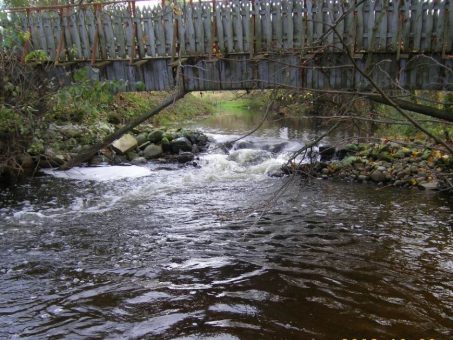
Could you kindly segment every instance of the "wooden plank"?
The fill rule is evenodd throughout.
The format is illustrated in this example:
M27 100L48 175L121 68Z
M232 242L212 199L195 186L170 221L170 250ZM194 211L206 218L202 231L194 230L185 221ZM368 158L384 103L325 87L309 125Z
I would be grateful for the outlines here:
M97 27L98 39L100 40L98 41L100 52L100 58L103 59L107 59L106 37L105 36L103 24L103 17L101 8L97 8L95 12Z
M233 35L234 39L233 43L233 47L235 52L244 52L243 39L243 35L244 35L243 31L241 11L241 4L239 0L235 0L231 3L232 9L232 15Z
M401 1L400 12L401 30L401 51L404 52L408 52L410 49L410 13L409 15L410 9L410 4L406 1Z
M323 28L322 35L324 36L323 41L323 43L328 45L329 46L328 50L333 52L333 48L334 32L330 29L333 25L333 6L332 8L333 3L331 1L327 1L322 3L322 16ZM338 32L338 28L337 26L337 30ZM340 34L343 32L339 32Z
M260 13L261 15L261 29L263 40L263 47L268 51L270 51L272 47L272 31L271 12L270 5L269 3L265 1L261 1L260 3L261 9Z
M253 4L253 11L254 18L253 16L254 24L254 37L255 53L261 51L262 47L262 35L261 26L262 28L260 10L261 7L260 0L256 0Z
M144 29L144 22L143 15L142 11L138 8L136 9L135 10L135 20L136 38L138 46L139 58L142 58L146 56L146 47L145 49L146 43Z
M202 15L202 9L201 4L194 4L193 7L193 17L195 36L195 52L198 54L203 54L205 50L204 43L204 28L202 20L203 20Z
M217 4L215 8L216 25L217 31L217 44L221 52L224 52L225 48L224 34L222 18L222 4Z
M166 6L164 12L163 17L163 21L165 33L165 51L166 55L170 55L172 54L173 42L173 31L174 27L173 22L173 7L171 6Z
M399 5L401 0L395 0L389 3L389 11L387 25L389 26L387 27L388 35L387 33L388 41L386 50L390 52L396 52L398 43L399 16Z
M56 46L54 34L53 35L54 32L51 21L52 19L49 12L43 12L42 15L43 28L44 34L46 38L47 48L47 55L52 59L50 60L55 60Z
M379 9L380 13L376 13L377 23L375 24L379 24L379 28L378 37L376 41L377 46L375 46L376 50L381 51L387 51L387 33L388 21L389 5L388 0L378 0L375 5L376 11Z
M318 40L323 36L323 1L314 1L312 9L313 17L313 39L317 46L318 46L324 43Z
M364 28L364 49L367 50L372 50L372 41L373 31L375 24L375 14L373 6L374 3L370 2L371 1L366 1L364 4L363 8Z
M44 51L47 55L48 51L48 48L44 30L42 19L42 15L39 14L39 12L36 16L37 32L39 37L40 45L40 49Z
M422 18L423 2L420 0L412 0L412 8L411 27L413 36L413 40L412 51L420 51L421 47L421 38L423 25Z
M133 22L132 18L128 9L124 8L122 11L123 25L124 23L126 42L127 53L127 57L131 62L136 58L135 47L135 38Z
M243 52L249 52L253 51L253 40L252 36L253 32L253 28L251 24L251 9L250 2L239 2L240 6L240 12L242 25L243 39Z
M186 41L187 45L185 48L187 53L191 54L195 54L196 50L196 46L195 44L196 40L195 35L195 31L193 19L193 4L188 4L190 5L186 5L185 20L185 43Z
M79 26L80 38L81 42L82 54L85 60L89 60L91 52L90 49L91 49L89 40L87 27L85 17L86 10L81 8L78 13L79 18L78 23L79 21Z
M295 0L292 13L293 23L293 40L294 38L293 47L296 49L303 49L305 45L305 28L306 24L304 21L303 6L303 2L299 0Z
M442 35L443 29L444 3L445 2L437 1L433 3L433 28L431 48L433 52L440 52L442 49Z
M271 7L272 29L272 48L274 51L282 49L283 45L282 30L282 21L281 4L278 2L271 2Z
M163 24L162 25L163 19L163 9L162 9L159 4L153 11L153 27L155 31L156 43L156 47L157 55L160 56L165 56L166 52L165 34Z
M85 19L87 27L90 47L90 57L92 54L94 48L94 54L96 58L99 56L99 50L98 46L95 46L96 36L96 28L95 17L94 13L92 9L90 9L85 12ZM71 45L66 45L69 46L73 46Z
M332 18L333 16L332 24L336 26L337 30L345 43L346 45L350 44L350 37L347 35L351 32L345 32L346 20L353 17L350 15L346 16L343 20L339 21L340 18L343 14L343 6L341 6L339 2L334 2L332 7L333 11ZM343 46L340 40L336 34L333 34L333 41L336 51L340 51L343 50ZM348 3L345 3L345 7L349 5Z
M222 5L222 20L224 36L226 48L227 52L230 53L234 52L234 44L233 29L233 25L231 13L231 7L227 5Z
M364 7L363 3L361 3L357 4L357 0L356 1L356 9L357 13L356 26L356 52L358 53L364 51L365 46L364 43L364 11L363 7Z
M201 3L202 11L203 33L204 31L204 48L203 53L210 54L212 51L213 39L211 29L212 31L211 13L211 9L210 4L206 4L207 3Z
M143 20L143 25L145 44L146 52L146 56L155 57L156 55L156 42L153 25L151 8L150 9L147 5L142 12Z
M103 31L104 31L105 41L106 46L105 47L107 55L107 58L111 59L115 59L116 58L115 37L113 31L112 22L110 13L106 13L104 12L100 15L102 15Z
M453 1L450 0L448 4L448 12L449 14L448 19L448 23L447 28L448 26L446 41L446 50L445 52L449 54L453 54Z
M434 22L434 2L423 2L422 19L423 26L421 36L421 41L420 48L422 52L431 52L432 35Z

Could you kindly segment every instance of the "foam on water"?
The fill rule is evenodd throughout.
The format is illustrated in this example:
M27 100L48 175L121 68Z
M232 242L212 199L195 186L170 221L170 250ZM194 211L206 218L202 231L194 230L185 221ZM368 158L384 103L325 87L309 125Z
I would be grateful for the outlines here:
M70 179L81 180L104 181L109 181L127 178L135 178L147 176L151 175L151 170L145 167L136 166L132 165L133 166L113 166L91 167L76 167L66 171L60 171L52 169L45 169L43 172L54 177Z

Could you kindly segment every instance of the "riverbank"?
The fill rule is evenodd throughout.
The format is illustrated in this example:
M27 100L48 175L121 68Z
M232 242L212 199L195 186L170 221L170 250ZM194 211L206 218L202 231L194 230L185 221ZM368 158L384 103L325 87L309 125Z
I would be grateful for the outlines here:
M283 169L285 173L297 173L303 176L314 176L320 178L365 183L373 183L382 187L386 186L424 189L429 190L451 190L453 181L453 160L451 156L434 148L421 145L415 141L404 145L384 140L380 143L369 143L349 144L340 148L332 146L323 146L319 147L320 161L309 164L301 164L297 166L285 166Z
M0 183L13 183L22 177L36 174L41 168L58 167L88 147L103 140L107 136L127 122L158 105L166 97L166 93L120 93L111 96L109 90L103 89L100 93L109 98L99 99L88 97L79 98L78 102L73 98L65 102L60 102L65 95L60 93L48 101L49 110L43 114L35 117L30 116L28 121L13 119L18 115L11 112L11 119L3 119L0 125ZM190 152L193 156L186 154L185 159L193 158L205 145L205 137L201 137L203 142L198 139L196 131L178 130L174 127L213 113L213 105L192 94L187 94L184 98L169 107L143 125L133 130L128 137L136 147L126 150L112 147L102 151L99 155L90 160L89 164L97 164L104 162L115 164L130 162L137 162L136 158L153 159L181 162L184 157L176 157L171 145L179 138L186 138L184 152ZM150 141L144 137L154 134ZM163 137L156 141L156 135ZM150 151L154 145L154 152Z

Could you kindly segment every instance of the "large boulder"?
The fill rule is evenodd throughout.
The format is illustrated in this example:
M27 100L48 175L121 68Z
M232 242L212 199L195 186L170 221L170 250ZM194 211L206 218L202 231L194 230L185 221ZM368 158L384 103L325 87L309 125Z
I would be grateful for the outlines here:
M190 152L181 152L177 157L178 162L180 163L184 163L188 162L193 161L194 157L194 154Z
M129 134L125 134L120 138L116 140L112 143L112 146L115 150L116 151L121 154L125 154L129 151L137 147L137 141L133 135Z
M159 157L163 152L162 147L161 145L157 145L152 143L145 148L143 152L143 156L147 159L151 159Z
M148 134L148 140L152 143L156 144L160 143L162 139L164 134L163 131L159 130L154 130Z
M175 154L177 154L180 152L191 152L192 150L192 144L187 137L180 137L176 139L171 141L170 143L172 152Z
M378 183L383 182L386 180L386 176L385 173L379 170L376 170L371 173L370 177L373 181Z

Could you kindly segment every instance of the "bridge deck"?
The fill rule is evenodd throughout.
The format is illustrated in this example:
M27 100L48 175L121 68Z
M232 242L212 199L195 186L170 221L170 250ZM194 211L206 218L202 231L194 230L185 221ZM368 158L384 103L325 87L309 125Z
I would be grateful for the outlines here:
M237 0L220 1L206 2L168 3L151 7L138 7L139 1L21 9L10 11L6 20L1 23L4 37L10 30L28 32L21 47L23 59L45 59L71 70L87 64L93 66L93 74L101 79L128 81L128 89L164 90L175 86L174 67L182 63L186 90L235 89L286 86L321 89L332 88L362 89L370 86L353 68L344 50L349 50L361 67L372 75L384 88L453 89L453 1L391 0L362 1L266 0L244 1Z

